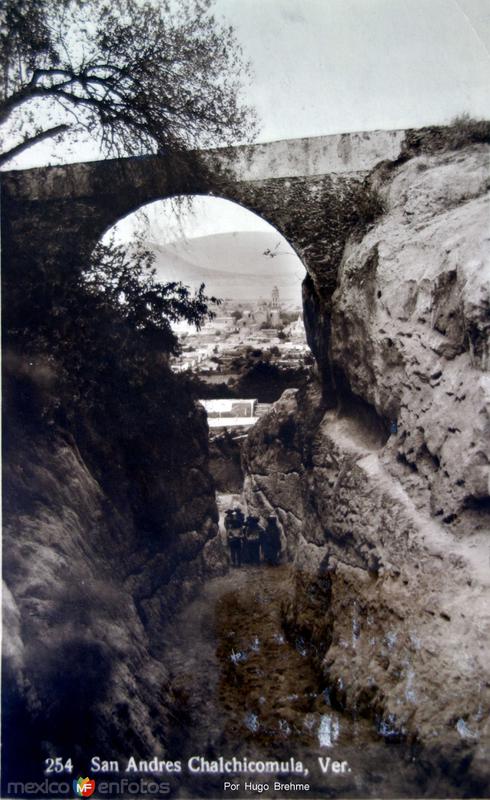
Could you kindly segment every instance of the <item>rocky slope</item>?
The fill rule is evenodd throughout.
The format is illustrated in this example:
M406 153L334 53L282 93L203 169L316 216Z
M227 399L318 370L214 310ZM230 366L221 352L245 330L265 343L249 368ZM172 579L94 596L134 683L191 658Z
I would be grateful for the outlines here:
M314 293L322 278L314 274L305 294L310 340L321 362L327 351L337 393L326 397L321 387L298 393L289 391L255 427L244 449L248 507L263 515L275 510L283 528L285 548L298 567L297 595L287 612L289 623L314 641L336 704L374 719L382 736L417 738L460 777L469 770L475 792L485 772L489 740L489 688L486 672L490 628L488 542L490 514L488 441L490 432L488 358L490 290L489 214L490 210L490 146L476 145L457 152L421 155L377 169L370 182L385 200L386 212L363 236L353 233L343 253L335 294L327 299Z
M211 553L218 522L213 483L208 472L207 426L201 410L189 415L184 399L180 410L186 432L177 454L168 442L148 442L144 452L133 450L134 464L124 463L124 454L115 444L115 432L108 432L105 440L113 446L96 458L81 454L79 445L86 420L78 426L79 443L55 414L19 411L19 396L28 392L32 398L42 376L34 370L21 390L15 385L16 409L8 408L9 429L4 452L4 515L3 558L5 615L3 685L4 780L38 780L47 756L71 757L79 770L89 770L88 759L94 754L126 760L128 756L164 755L171 736L174 697L165 665L165 649L160 635L178 603L190 595L194 584L207 567L206 542ZM118 485L104 480L112 469ZM9 405L11 384L4 385ZM146 508L143 528L140 504Z
M217 493L241 493L243 484L243 475L241 467L241 444L247 436L235 433L234 435L227 431L223 432L211 431L209 447L209 468L215 484Z

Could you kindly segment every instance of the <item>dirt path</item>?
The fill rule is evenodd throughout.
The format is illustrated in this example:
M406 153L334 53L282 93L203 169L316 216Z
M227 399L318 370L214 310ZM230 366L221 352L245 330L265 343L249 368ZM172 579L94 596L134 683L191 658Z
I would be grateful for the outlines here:
M406 513L413 521L414 527L425 532L422 537L426 550L432 557L437 558L450 551L466 565L470 574L476 577L482 586L489 586L488 555L488 533L484 531L464 538L458 537L450 529L418 509L400 482L387 472L379 457L379 443L373 439L359 421L351 417L337 417L334 413L326 415L325 432L341 449L357 457L357 465L368 474L373 482L384 492L391 496L395 502L405 508ZM486 618L485 609L481 609L481 617Z

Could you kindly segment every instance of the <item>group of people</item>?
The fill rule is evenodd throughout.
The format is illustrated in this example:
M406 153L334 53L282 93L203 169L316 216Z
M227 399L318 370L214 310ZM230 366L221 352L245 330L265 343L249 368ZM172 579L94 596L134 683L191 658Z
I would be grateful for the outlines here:
M268 516L265 528L260 525L259 517L249 515L245 519L241 507L226 510L224 523L227 535L227 539L230 550L231 565L240 567L242 563L259 564L263 562L273 566L278 564L281 550L281 538L276 516Z

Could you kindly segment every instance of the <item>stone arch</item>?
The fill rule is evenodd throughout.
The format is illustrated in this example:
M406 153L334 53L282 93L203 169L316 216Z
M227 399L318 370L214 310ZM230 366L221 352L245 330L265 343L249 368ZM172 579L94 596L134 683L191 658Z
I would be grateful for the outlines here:
M131 203L128 212L121 214L114 218L112 212L110 216L110 222L105 228L100 224L92 228L90 247L99 241L103 236L120 222L128 217L157 203L188 198L203 198L211 200L220 200L237 207L241 209L249 215L258 218L277 233L279 237L287 242L302 263L302 259L295 246L294 242L290 241L284 230L285 226L280 216L273 213L267 213L266 204L254 203L238 185L228 186L223 184L219 187L215 187L206 191L193 191L189 188L181 194L171 192L158 196L153 197L148 201L136 204Z
M2 275L4 307L8 307L9 289L19 270L37 271L39 284L81 264L103 232L120 218L148 202L178 194L213 194L238 203L273 225L295 249L308 273L304 286L305 321L309 344L322 369L328 370L329 315L330 301L336 286L338 269L346 240L357 223L352 209L356 191L370 170L381 161L397 159L402 149L406 131L374 131L267 143L228 150L115 159L6 173L2 173L1 188L2 218ZM308 319L316 315L315 327L309 330Z
M132 239L131 227L124 224L140 210L154 212L150 217L158 226L149 230L149 241L158 245L157 250L171 248L163 257L172 260L172 252L175 246L174 240L185 239L187 234L179 230L179 221L177 217L173 220L165 203L174 199L205 199L205 203L191 208L191 219L199 224L201 212L204 216L204 220L212 226L214 219L220 228L221 216L225 216L225 229L216 232L233 235L226 243L227 260L231 263L243 257L236 248L242 234L249 237L244 247L249 248L254 240L247 264L253 259L254 273L269 273L263 288L264 298L272 299L274 292L281 301L301 303L301 284L306 274L306 269L299 255L280 230L255 212L240 203L213 193L178 196L153 200L124 216L104 231L98 240L107 243L111 241L111 233L116 231L116 242L121 241L125 244ZM206 230L198 233L193 232L189 235L190 259L197 264L200 258L199 243L193 244L194 237L199 239L215 232ZM175 251L178 257L182 255L187 258L187 246L177 243ZM237 219L227 217L227 206L240 211ZM165 276L164 280L181 280L177 271L170 267L171 277ZM203 267L214 268L205 252ZM184 205L180 222L186 227L186 208ZM282 281L279 276L287 278L280 292L275 284ZM208 290L207 293L224 298L224 293ZM172 221L176 223L178 232L173 236ZM251 219L260 220L260 225L250 224ZM239 266L238 272L248 272L247 268ZM192 282L190 278L183 276L184 283ZM124 230L116 230L122 221ZM272 257L279 256L272 267ZM162 261L162 275L165 274L165 267ZM207 283L206 275L202 274L202 280ZM260 236L265 234L264 240L260 241ZM255 237L259 237L259 241L255 243Z
M278 207L272 201L277 191L281 195L282 187L270 187L268 180L251 192L252 184L224 177L218 166L215 170L191 170L182 155L178 161L156 157L120 159L39 169L9 174L2 184L4 267L7 271L15 265L35 266L43 264L54 270L74 269L92 249L103 234L119 220L149 203L182 195L213 196L229 200L256 214L274 227L297 249L287 225L287 215L278 213Z
M237 180L224 175L217 164L215 170L178 169L172 162L160 157L146 157L79 164L35 170L25 173L11 173L4 194L3 240L4 246L4 268L3 273L4 301L8 306L9 282L20 268L38 276L39 284L58 279L62 274L80 267L108 228L133 211L151 202L180 195L207 195L230 200L256 214L274 227L294 249L308 273L303 285L304 317L308 343L317 360L327 389L333 384L329 376L328 351L330 334L329 317L319 310L335 288L337 268L346 237L346 230L341 211L346 187L359 182L363 176L305 176L270 178L258 181Z
M98 239L104 229L139 206L172 194L216 194L239 203L263 217L285 236L303 260L317 291L329 290L334 281L321 244L321 223L334 221L338 214L324 214L326 197L341 200L344 188L353 182L361 180L379 161L396 159L400 154L407 132L399 130L353 133L265 143L222 150L116 159L1 173L3 269L7 280L11 269L48 262L60 269L77 263L90 240Z

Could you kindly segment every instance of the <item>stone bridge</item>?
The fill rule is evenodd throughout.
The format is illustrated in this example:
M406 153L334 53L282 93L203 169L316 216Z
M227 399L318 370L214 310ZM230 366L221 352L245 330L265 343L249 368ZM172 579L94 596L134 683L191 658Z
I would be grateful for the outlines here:
M357 223L370 220L369 197L359 195L364 177L380 162L397 159L401 152L407 132L396 130L345 134L283 141L183 155L133 157L1 173L2 239L4 302L8 303L9 283L16 280L20 270L38 271L40 285L80 266L106 230L123 217L150 202L180 195L214 195L231 200L256 213L275 227L293 245L310 275L305 282L305 318L315 313L317 332L320 307L326 309L336 283L336 273L347 235ZM314 349L319 359L329 335L326 330Z

